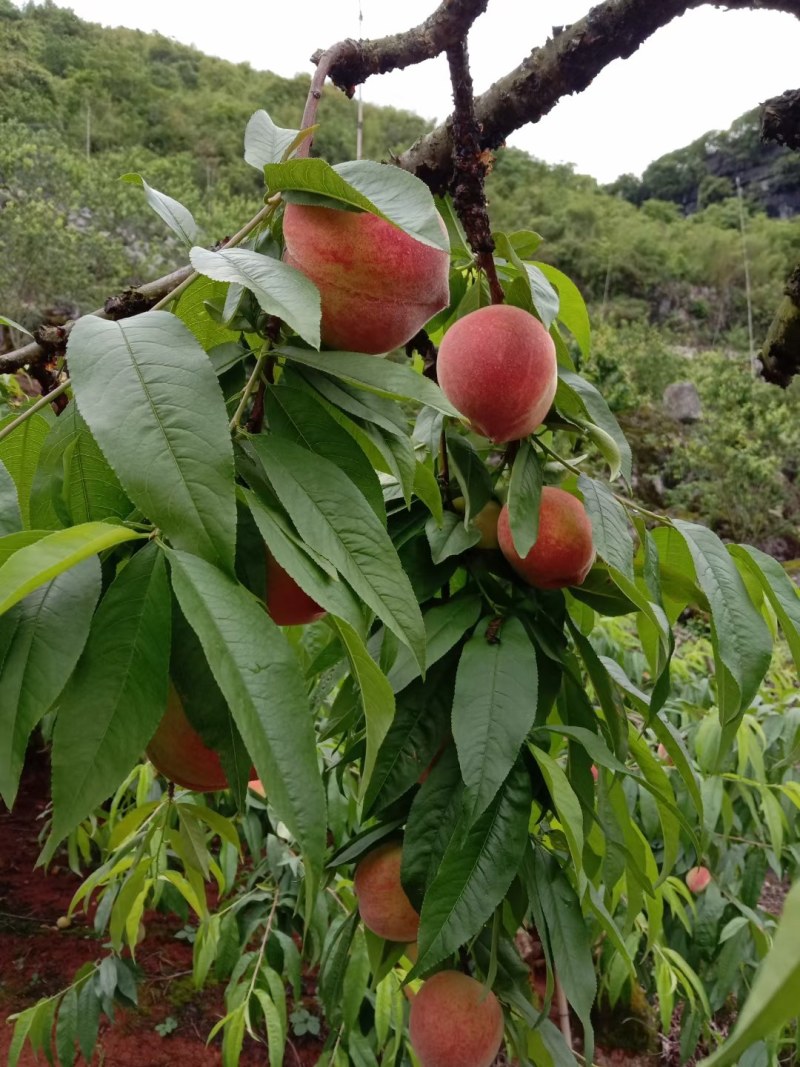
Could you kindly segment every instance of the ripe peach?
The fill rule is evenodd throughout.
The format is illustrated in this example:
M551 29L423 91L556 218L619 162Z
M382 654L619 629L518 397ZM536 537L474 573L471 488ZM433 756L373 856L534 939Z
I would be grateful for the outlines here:
M531 434L543 421L554 399L557 383L557 366L554 342L541 322L523 309L507 305L492 305L469 313L453 324L443 338L437 358L438 382L446 396L477 432L496 442L515 440Z
M324 343L336 349L375 354L385 353L406 343L449 301L449 257L448 252L425 245L378 216L324 207L287 204L284 215L285 261L308 277L321 292L321 335ZM442 234L447 235L443 221L439 218Z
M268 613L277 625L302 625L317 621L325 616L326 611L304 592L285 570L277 562L272 555L267 553L267 586L266 601Z
M401 885L400 874L403 847L397 842L391 842L378 847L361 860L356 869L354 883L360 915L365 926L375 934L389 941L411 942L416 940L419 924L419 916L412 906Z
M427 980L411 1003L409 1026L410 1043L422 1067L489 1067L502 1045L504 1026L503 1011L495 995L474 979L458 971L440 971Z
M537 541L524 559L516 551L511 536L508 506L503 506L498 523L498 537L501 551L511 566L527 584L543 589L555 589L582 584L595 559L591 524L583 504L575 497L563 490L555 487L542 488Z
M705 891L712 879L710 871L704 865L690 869L687 873L685 881L687 886L692 893L697 895Z
M213 791L228 788L228 782L217 753L205 744L186 716L182 703L174 687L170 684L167 708L155 734L146 749L148 758L160 774L179 785L197 792Z

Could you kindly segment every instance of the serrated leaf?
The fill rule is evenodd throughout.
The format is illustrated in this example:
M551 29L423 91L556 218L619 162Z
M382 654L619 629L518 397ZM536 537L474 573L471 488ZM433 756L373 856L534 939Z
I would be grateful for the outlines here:
M443 505L440 488L434 473L426 463L417 461L415 465L413 488L414 493L426 506L437 523L441 523L443 519Z
M525 276L529 285L534 306L543 324L548 330L557 317L559 309L559 294L539 266L532 263L525 263Z
M98 559L92 556L31 593L0 618L0 734L5 739L0 751L0 793L9 809L13 806L30 733L61 692L76 664L87 640L93 613L101 590L101 573Z
M701 526L681 520L674 520L673 526L683 538L691 556L698 584L707 598L712 617L712 634L714 638L720 720L723 725L735 722L753 700L771 660L771 640L766 624L748 596L745 585L724 545L713 532ZM733 685L726 684L729 678Z
M308 449L310 453L323 456L346 473L369 502L379 519L385 524L386 517L381 486L374 468L354 439L327 411L311 392L290 387L283 386L267 391L266 410L271 431Z
M800 938L800 885L795 885L785 900L782 915L770 950L762 962L754 980L749 995L740 1009L736 1023L727 1041L709 1057L701 1061L701 1067L727 1067L741 1062L742 1053L758 1040L773 1034L797 1014L797 1007L800 1002L800 958L797 952L797 945Z
M312 882L321 869L325 842L325 798L317 762L315 733L299 663L283 634L247 589L204 560L173 550L169 554L174 591L184 615L199 638L215 680L228 703L259 776L268 789L272 806L293 834L306 857Z
M406 824L402 850L401 882L413 905L419 912L425 894L435 875L453 835L461 814L464 789L454 745L449 745L414 798Z
M232 572L236 532L236 519L232 448L224 399L211 364L191 333L172 313L151 311L116 323L89 316L80 319L68 338L68 358L77 404L94 437L131 500L179 549L191 551Z
M417 679L398 695L394 719L380 747L371 780L364 796L364 813L386 808L415 785L431 762L442 744L447 740L452 699L452 672L449 664L431 669L425 681Z
M315 348L319 349L320 297L316 286L295 268L279 260L248 249L236 248L213 252L199 247L193 247L190 254L191 265L201 274L218 281L230 282L242 285L254 294L262 310L283 320L301 337Z
M586 305L579 289L569 277L552 265L537 261L536 265L557 290L559 298L558 318L570 331L577 343L583 356L588 358L591 341L590 321Z
M193 281L172 306L172 311L187 327L195 337L205 352L221 344L238 342L239 335L209 313L209 307L223 310L229 288L228 284L200 276Z
M188 248L196 241L198 233L197 225L190 211L181 203L169 196L151 187L139 173L129 173L122 176L120 180L132 185L137 185L142 188L147 202L152 209L181 240Z
M0 459L0 537L21 531L23 525L16 485L10 473L4 463Z
M756 577L776 614L785 638L792 654L796 669L800 672L800 592L779 562L772 557L749 545L729 545L728 550L736 561L743 566L748 572Z
M95 522L84 524L42 536L36 531L36 541L24 545L7 558L0 568L0 616L34 590L85 559L129 540L140 539L146 536L121 526ZM29 535L10 535L24 542Z
M72 402L57 420L43 443L31 490L30 505L32 526L43 529L54 529L83 522L125 518L132 510L131 504L77 409L77 405Z
M513 461L507 499L510 529L514 546L520 557L526 557L535 544L538 536L539 512L543 479L543 471L535 450L528 441L523 440Z
M352 1030L355 1026L362 1003L367 993L370 973L370 964L363 930L357 929L350 947L349 957L344 977L342 989L342 1013L345 1030Z
M410 647L422 669L425 661L424 631L421 614L411 586L387 533L364 498L350 480L338 467L321 457L308 464L306 451L287 441L260 436L251 441L272 485L302 538L313 548L330 561L355 591L398 638Z
M153 543L135 555L113 581L95 613L87 644L68 686L60 700L53 738L52 763L53 824L43 856L48 859L61 839L112 793L137 762L156 729L166 706L170 639L170 596L163 556Z
M392 724L395 713L394 693L388 680L370 655L362 639L346 622L334 618L331 621L346 651L350 666L351 677L355 680L361 695L361 701L366 723L366 753L360 783L360 793L363 798L370 783L378 752Z
M325 1008L326 1014L332 1025L336 1025L341 1018L342 1008L342 989L351 945L359 920L358 912L356 911L335 921L328 929L320 963L319 980L319 995Z
M364 618L359 604L348 584L341 580L335 580L321 569L316 562L303 552L290 534L287 521L281 513L250 491L244 489L243 496L269 549L279 564L313 600L332 614L345 620L361 634L364 630Z
M466 631L476 623L481 609L481 600L475 596L463 596L428 609L424 614L427 666L431 666L439 660L458 643ZM419 670L411 655L405 647L401 647L388 673L388 677L394 691L399 692L419 676Z
M264 165L280 162L288 148L294 143L299 131L276 126L266 111L261 108L251 116L246 126L244 137L244 161L262 172Z
M583 817L579 800L562 768L546 752L532 744L531 751L541 771L551 797L556 814L566 839L575 869L579 872L583 869Z
M578 487L591 522L594 545L599 556L611 566L617 568L630 582L634 580L633 562L634 548L624 507L615 497L606 484L581 473L578 483Z
M462 821L453 834L423 901L418 939L419 954L410 978L424 974L474 936L488 920L505 895L522 860L528 833L531 799L530 779L523 763L519 760L487 810L465 835L466 824Z
M486 809L507 777L519 755L520 748L533 725L537 712L538 674L536 652L521 622L515 618L508 618L491 642L487 639L487 620L483 620L463 649L457 670L452 712L452 729L468 798L466 806L470 823L475 821Z
M16 485L18 505L24 528L30 527L30 493L42 445L50 429L50 421L42 414L38 413L30 417L9 435L0 442L0 459ZM0 431L18 417L15 412L0 421Z
M586 1054L587 1062L593 1062L593 1032L591 1020L591 1010L597 994L597 983L588 928L581 911L580 902L572 885L553 857L540 848L533 851L533 862L525 869L530 871L529 893L535 894L546 928L542 933L547 937L554 966L567 998L581 1021L587 1039Z
M56 1046L58 1058L61 1067L72 1067L76 1055L75 1045L77 1038L78 1006L78 993L74 986L68 989L60 1001L56 1026Z
M328 352L320 353L288 346L282 346L275 349L275 353L285 357L293 362L394 399L413 400L456 418L461 417L434 382L418 373L408 366L371 355L345 352ZM364 398L364 403L369 404L369 398Z
M488 469L469 440L461 434L450 431L445 435L450 461L450 470L457 480L465 501L464 516L464 524L468 525L471 519L475 518L493 496L493 486Z
M597 427L610 441L613 447L602 452L612 468L612 481L620 472L625 482L630 483L632 468L632 456L630 447L616 419L605 400L593 385L574 372L559 365L559 380L555 400L555 407L559 412L579 425L583 425L587 421ZM604 446L601 439L596 437L595 441L602 450ZM619 469L614 470L615 463Z
M263 167L269 192L289 190L319 194L349 206L374 213L396 225L424 244L449 251L449 241L442 231L430 192L423 182L406 171L365 160L342 163L332 167L322 160L308 158Z
M425 530L431 552L433 563L438 565L450 557L460 555L477 545L481 537L481 533L474 525L467 528L459 516L450 511L443 513L442 523L438 526L433 516L426 522Z
M101 1006L100 1001L95 991L95 984L94 980L89 980L80 988L78 996L78 1012L77 1033L80 1050L87 1063L91 1062L97 1039Z

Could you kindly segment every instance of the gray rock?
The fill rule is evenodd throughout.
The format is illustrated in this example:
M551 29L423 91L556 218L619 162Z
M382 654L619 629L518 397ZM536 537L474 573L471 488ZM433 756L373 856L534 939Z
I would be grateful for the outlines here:
M689 381L681 381L670 384L664 391L662 401L663 406L666 412L679 421L685 423L693 423L699 421L702 417L702 408L698 392L694 384Z

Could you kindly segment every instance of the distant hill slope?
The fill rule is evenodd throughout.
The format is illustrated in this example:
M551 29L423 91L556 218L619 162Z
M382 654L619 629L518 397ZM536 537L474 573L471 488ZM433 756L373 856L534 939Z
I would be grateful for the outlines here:
M784 219L800 214L800 153L775 144L760 141L760 112L756 109L743 114L725 131L711 131L685 147L664 155L650 164L640 180L625 174L608 188L639 204L651 198L677 203L687 215L734 195L738 177L745 196L770 217Z

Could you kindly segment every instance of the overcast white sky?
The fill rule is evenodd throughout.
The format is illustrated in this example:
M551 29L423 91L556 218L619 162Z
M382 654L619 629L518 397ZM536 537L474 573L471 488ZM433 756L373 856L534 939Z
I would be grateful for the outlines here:
M643 45L631 59L611 64L582 95L563 99L546 118L517 132L510 142L551 163L572 161L579 171L609 182L625 171L639 174L653 158L688 143L708 130L726 128L736 116L767 98L797 86L800 63L800 19L776 12L727 12L704 7L674 21ZM224 4L187 3L183 0L72 0L68 5L83 19L162 33L210 54L288 76L310 71L309 54L346 36L359 36L359 0L261 0L225 0ZM482 91L550 35L552 26L577 21L593 5L587 0L490 0L488 10L473 26L470 43L475 89ZM410 69L369 79L363 90L364 100L408 108L428 118L442 119L449 113L449 86L445 59L441 58ZM362 0L364 38L401 31L422 20L435 8L437 0Z

